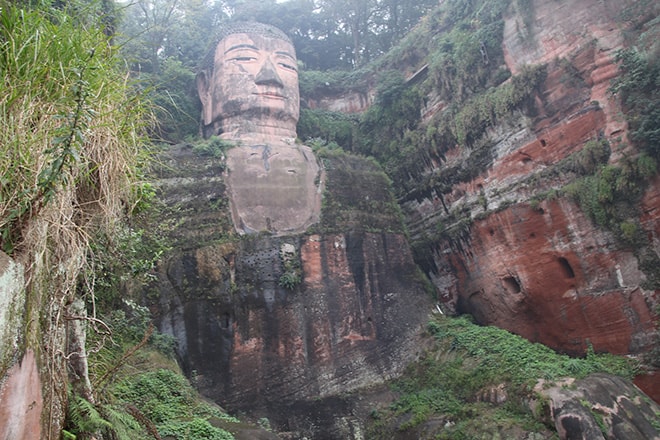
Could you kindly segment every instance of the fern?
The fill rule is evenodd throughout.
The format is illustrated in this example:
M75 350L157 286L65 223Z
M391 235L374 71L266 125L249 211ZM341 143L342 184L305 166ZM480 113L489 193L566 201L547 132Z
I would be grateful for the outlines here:
M83 434L91 434L113 428L112 424L104 418L97 409L94 404L83 398L78 396L74 396L70 400L68 412L68 422L70 426L70 432L76 436Z
M100 412L104 415L105 419L112 425L113 436L113 440L134 440L137 438L143 438L143 434L138 437L138 433L142 433L143 431L137 420L129 413L119 408L109 405L105 405L100 408Z

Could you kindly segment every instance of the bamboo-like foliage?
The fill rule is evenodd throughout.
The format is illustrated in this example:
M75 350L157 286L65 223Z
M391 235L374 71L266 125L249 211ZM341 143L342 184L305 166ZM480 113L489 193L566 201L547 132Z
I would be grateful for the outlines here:
M113 49L100 29L87 29L62 11L26 11L9 5L0 12L0 67L2 74L0 85L0 175L0 227L3 250L11 252L25 239L25 229L29 221L39 216L48 204L56 205L55 196L71 190L78 217L75 222L79 227L100 213L108 222L121 214L130 198L131 186L137 175L143 116L140 102L132 96L125 77L117 68Z
M64 366L69 356L65 349L66 321L79 318L67 315L67 306L73 299L87 260L90 238L99 231L112 235L113 228L132 208L140 191L140 166L144 159L146 107L133 93L112 46L98 23L80 18L95 16L84 11L85 4L77 4L75 14L47 6L30 9L16 4L0 0L0 244L2 249L24 264L27 270L27 291L25 345L40 352L44 375L50 381L44 385L45 407L50 409L50 419L45 422L52 430L42 438L59 438L57 430L63 417L67 378Z

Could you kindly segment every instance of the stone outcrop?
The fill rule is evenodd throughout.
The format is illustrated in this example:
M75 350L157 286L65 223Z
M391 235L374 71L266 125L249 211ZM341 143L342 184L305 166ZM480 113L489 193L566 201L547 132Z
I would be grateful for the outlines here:
M22 326L21 322L22 311L25 306L25 284L23 267L3 252L0 251L0 378L8 370L18 349L19 340L22 336L20 330Z
M0 386L0 432L0 439L6 440L15 439L42 438L42 411L44 407L44 400L42 396L42 384L35 354L30 350L22 357L21 361L13 365L3 377L3 382Z
M548 400L548 416L555 426L560 439L624 439L637 440L660 439L660 430L656 427L660 407L628 382L618 377L604 374L593 374L582 380L570 381L557 386L548 387L544 384L537 386L537 391Z
M0 439L5 440L41 437L41 419L43 406L42 385L35 354L31 349L22 354L18 347L24 337L23 311L25 307L25 284L23 267L0 251Z
M464 267L456 273L457 311L472 313L480 323L495 325L557 349L574 354L582 354L590 342L596 351L606 351L619 354L638 353L649 350L654 344L655 327L646 292L639 286L644 277L632 252L619 249L610 234L593 229L592 224L576 206L566 201L546 201L535 209L523 204L490 215L487 219L476 222L470 230L469 242L446 256L454 267Z
M368 109L374 100L374 91L366 93L362 92L350 92L338 97L320 97L317 99L308 98L303 104L306 108L315 109L320 109L345 113L360 113Z

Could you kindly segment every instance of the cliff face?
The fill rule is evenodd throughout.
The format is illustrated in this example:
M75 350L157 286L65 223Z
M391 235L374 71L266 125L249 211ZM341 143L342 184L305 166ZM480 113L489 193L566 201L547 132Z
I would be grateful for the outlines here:
M379 196L393 205L384 175L374 173L375 166L359 158L326 159L328 186L336 217L327 216L315 234L278 237L261 233L240 238L206 235L201 227L196 235L192 229L210 215L207 203L223 187L212 158L196 156L191 150L183 148L170 151L178 166L162 174L162 198L172 210L165 218L178 215L179 225L171 231L176 247L160 266L151 301L160 330L175 337L184 368L202 393L235 411L244 411L256 417L265 416L281 431L290 430L317 438L346 438L350 411L333 403L337 395L362 387L379 383L399 373L418 353L419 328L425 324L430 308L430 298L419 276L405 237L397 231L387 232L384 223L380 232L367 232L354 226L360 225L361 212L342 196L351 197L357 203L380 203ZM334 418L308 411L309 400L324 401L318 408L334 408L338 415ZM216 230L221 231L227 215L224 210L217 210ZM387 220L387 211L369 214ZM364 178L374 185L361 190ZM342 163L341 169L332 166L333 161Z
M634 26L621 18L635 7L635 2L608 3L587 0L575 2L536 1L525 25L523 16L514 13L505 19L503 47L507 68L514 74L521 72L525 64L545 64L547 73L533 100L531 108L489 128L482 146L481 163L470 162L476 152L457 145L447 150L441 159L429 161L421 174L425 179L474 166L473 177L456 179L446 187L407 193L400 198L411 234L417 242L416 255L434 283L448 310L473 314L480 323L496 325L568 353L579 354L591 343L595 350L623 354L647 352L657 346L657 315L658 293L652 280L657 260L660 225L658 213L659 179L650 180L632 210L628 204L617 207L619 217L636 224L641 237L634 244L622 242L620 231L599 227L573 199L558 191L576 179L576 161L598 161L595 150L586 151L598 143L604 146L603 163L626 168L626 160L639 154L627 141L627 127L618 98L607 91L612 81L619 73L614 53L625 45L626 28ZM651 7L647 12L634 11L636 28L650 31L658 27L648 20L657 16L657 10ZM446 107L436 102L424 120L432 125L432 112ZM645 387L657 399L657 387Z
M632 252L619 249L610 235L594 229L582 212L568 201L543 202L536 210L522 204L496 213L474 224L470 231L469 243L447 256L447 262L454 271L458 312L471 312L479 322L505 328L527 338L573 354L582 354L590 342L596 351L606 351L619 354L640 353L653 347L655 329L651 310L646 300L649 294L639 286L644 277Z

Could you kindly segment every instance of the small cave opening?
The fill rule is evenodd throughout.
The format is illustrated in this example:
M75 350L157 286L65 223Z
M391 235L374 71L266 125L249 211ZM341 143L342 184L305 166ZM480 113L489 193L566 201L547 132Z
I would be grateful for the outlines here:
M545 145L547 144L545 139L540 139L541 146L543 147L547 146Z
M230 313L224 313L222 317L222 319L221 324L223 329L226 329L230 327L231 323L231 318L229 314Z
M570 279L575 278L575 273L572 267L566 258L562 257L559 257L558 260L561 270L562 274L564 278L568 278Z
M492 228L490 228L489 231L488 231L491 236L494 236L495 232L496 231Z
M519 293L521 292L521 287L519 283L514 277L510 276L509 276L502 279L502 284L503 286L507 291L508 292L512 294Z

